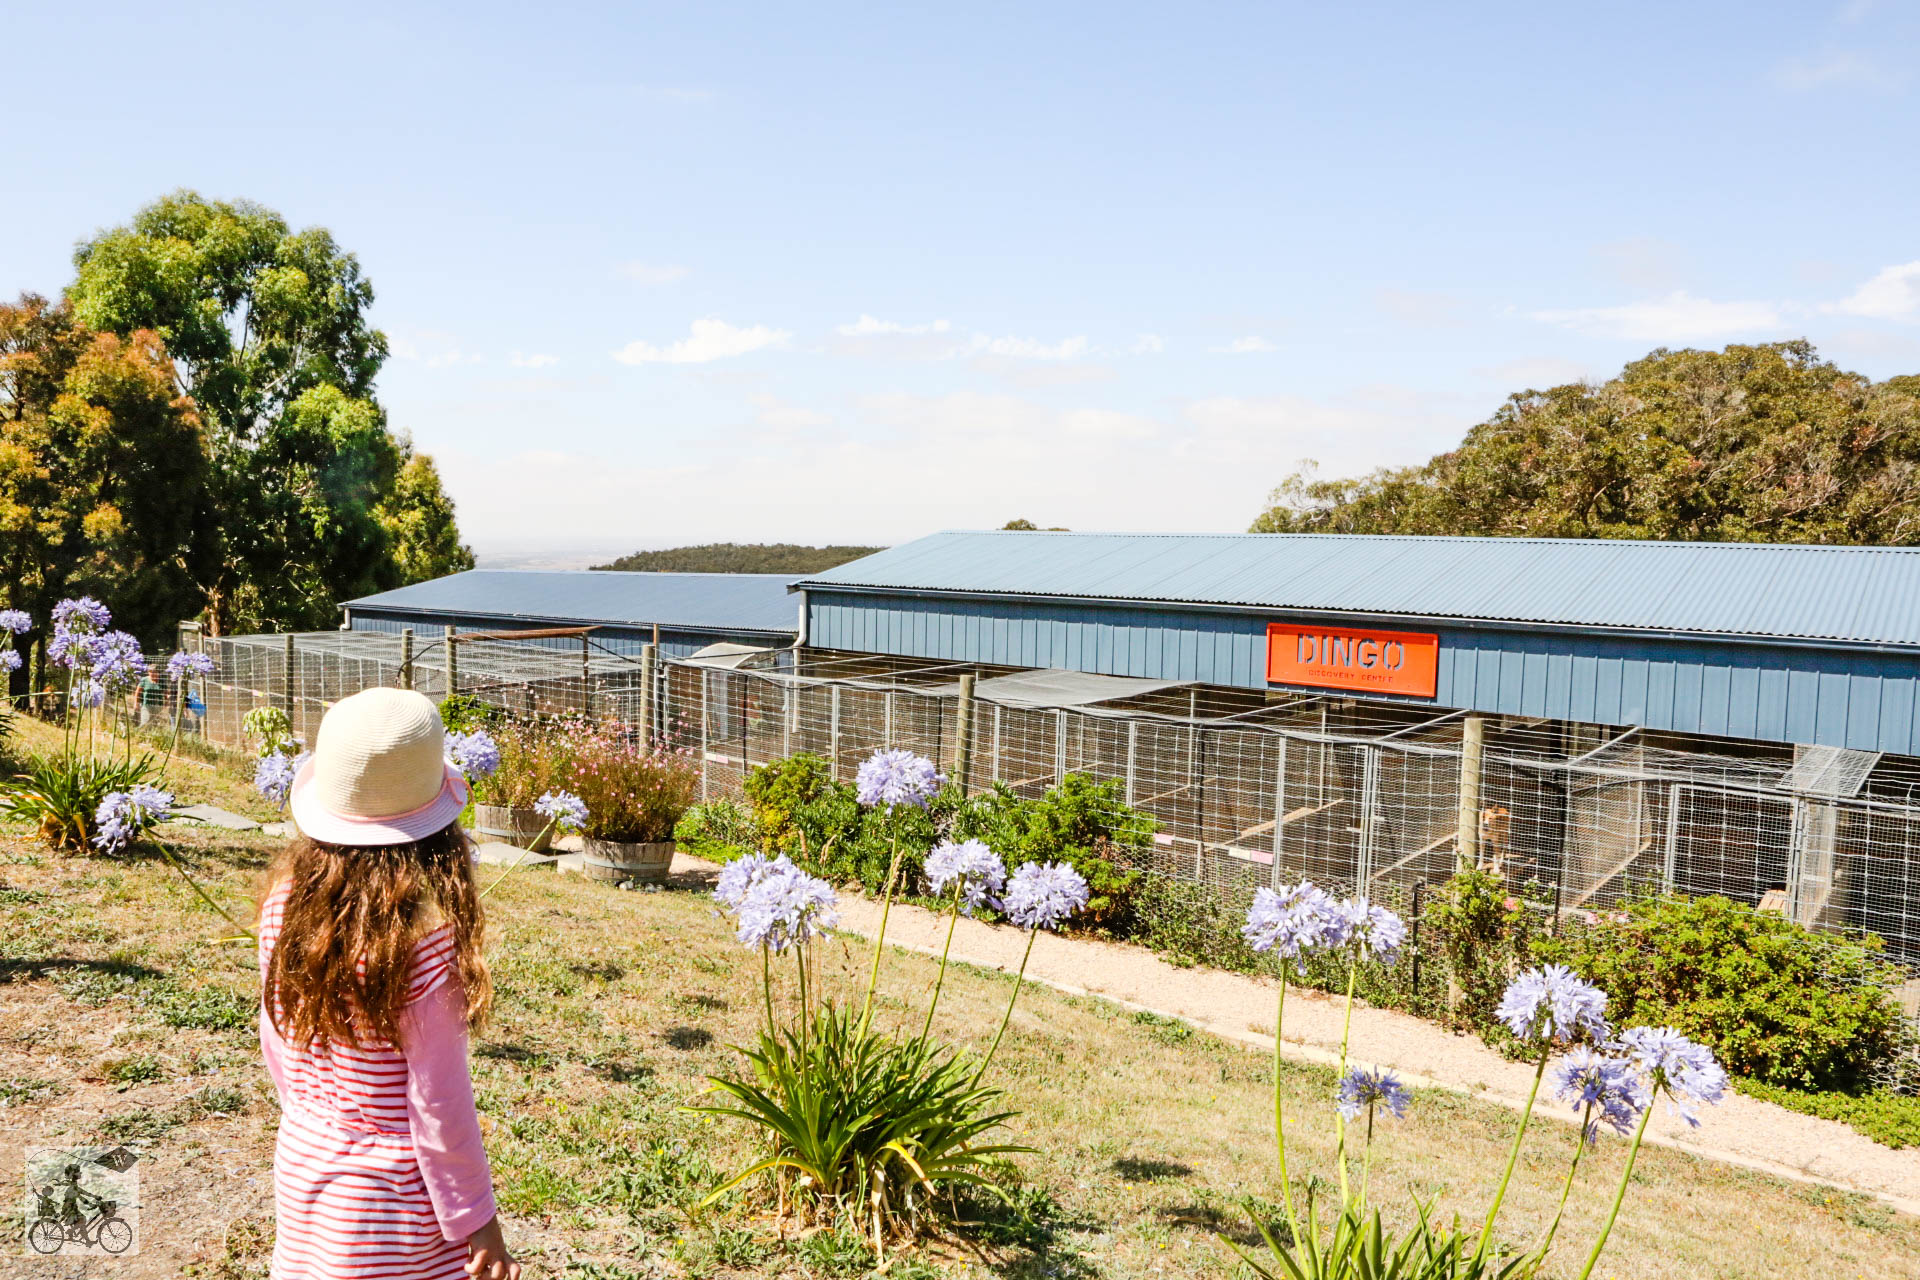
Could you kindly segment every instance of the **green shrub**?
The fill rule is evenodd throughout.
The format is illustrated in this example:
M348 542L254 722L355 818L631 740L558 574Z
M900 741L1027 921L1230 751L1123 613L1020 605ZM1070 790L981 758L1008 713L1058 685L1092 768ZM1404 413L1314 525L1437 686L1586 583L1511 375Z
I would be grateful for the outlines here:
M1748 1079L1738 1079L1735 1084L1739 1092L1803 1113L1843 1122L1876 1141L1893 1148L1920 1146L1920 1097L1901 1095L1883 1090L1860 1093L1829 1091L1812 1092L1772 1085Z
M159 780L150 754L131 760L111 760L69 751L57 756L31 757L24 771L0 785L0 816L32 824L49 847L73 853L91 853L90 838L99 805L109 793L130 791L137 785Z
M1128 936L1182 967L1204 965L1241 972L1258 972L1270 967L1247 946L1241 932L1252 894L1251 888L1239 893L1226 893L1213 886L1160 875L1144 875L1135 893Z
M832 764L824 758L811 753L801 753L751 769L742 787L751 807L759 851L770 853L792 849L809 835L800 825L800 813L816 802L844 788L832 778ZM844 787L849 799L853 789Z
M439 705L439 714L446 731L464 733L494 725L506 718L501 710L471 695L453 694L444 698Z
M1498 873L1466 867L1458 871L1425 903L1421 923L1426 954L1444 963L1450 989L1446 1005L1450 1023L1485 1031L1497 1025L1493 1014L1505 987L1529 955L1533 916Z
M1534 959L1565 963L1609 993L1609 1016L1616 1025L1670 1025L1713 1048L1730 1073L1770 1085L1804 1089L1831 1089L1851 1086L1898 1045L1901 1015L1890 994L1899 971L1881 957L1881 940L1871 935L1854 941L1816 932L1773 913L1757 911L1723 897L1666 895L1632 901L1623 912L1533 943Z
M693 856L719 862L732 861L754 845L755 829L752 815L735 801L725 798L691 806L674 827L673 837L680 849Z
M1068 862L1087 880L1091 894L1088 907L1075 923L1104 932L1123 932L1144 876L1125 862L1150 844L1156 827L1154 818L1125 804L1123 783L1116 779L1098 781L1086 774L1071 773L1037 800L1023 800L1002 782L987 793L955 803L951 830L955 839L979 838L1000 855L1010 869L1026 862Z

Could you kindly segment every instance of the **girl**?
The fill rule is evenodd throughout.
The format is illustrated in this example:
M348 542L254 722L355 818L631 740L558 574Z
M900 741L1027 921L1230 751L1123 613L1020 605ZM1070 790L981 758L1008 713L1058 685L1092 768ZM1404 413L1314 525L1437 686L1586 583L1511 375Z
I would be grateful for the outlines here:
M276 1280L519 1280L521 1269L504 1248L468 1073L466 1032L484 1019L491 998L469 840L456 821L468 797L464 780L443 758L443 729L433 702L416 692L380 688L353 695L330 708L317 731L314 752L293 781L288 805L300 831L274 866L259 912L262 1048L283 1109L274 1164L277 1230L270 1275Z

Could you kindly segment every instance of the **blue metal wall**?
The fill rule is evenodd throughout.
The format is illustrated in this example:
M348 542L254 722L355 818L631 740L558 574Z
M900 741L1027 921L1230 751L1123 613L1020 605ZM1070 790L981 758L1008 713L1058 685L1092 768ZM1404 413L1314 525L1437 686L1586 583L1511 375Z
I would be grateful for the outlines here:
M715 642L735 642L775 648L790 643L790 638L754 632L679 629L661 627L661 647L664 657L684 658ZM439 616L354 608L349 611L351 630L395 634L411 627L420 643L441 638L447 632L447 619ZM596 624L592 639L603 650L637 657L651 640L651 629L627 629ZM457 619L459 632L527 630L572 623L538 623L481 617ZM578 638L546 638L525 642L534 645L578 652Z
M1353 625L1434 632L1441 638L1437 696L1430 702L1441 707L1733 737L1920 754L1916 693L1920 691L1920 654L1775 643L1739 643L1531 629L1498 624L1386 623L1376 619L1350 619ZM1177 605L1137 606L841 592L809 587L809 646L1033 668L1049 667L1265 689L1266 623L1291 621L1341 624L1333 614L1184 610Z

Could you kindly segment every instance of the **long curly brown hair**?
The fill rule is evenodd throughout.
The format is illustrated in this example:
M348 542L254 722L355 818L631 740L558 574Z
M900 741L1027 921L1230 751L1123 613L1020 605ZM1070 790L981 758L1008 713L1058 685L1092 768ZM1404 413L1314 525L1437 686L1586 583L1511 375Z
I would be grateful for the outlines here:
M492 986L482 955L484 921L474 882L471 841L457 823L419 841L388 846L350 848L296 836L276 860L261 893L261 908L280 886L287 886L279 935L269 957L262 996L274 1026L289 1044L306 1045L320 1038L354 1045L379 1040L400 1045L400 1021L407 1004L412 947L442 922L450 927L456 968L464 986L469 1027L482 1025L491 1006Z

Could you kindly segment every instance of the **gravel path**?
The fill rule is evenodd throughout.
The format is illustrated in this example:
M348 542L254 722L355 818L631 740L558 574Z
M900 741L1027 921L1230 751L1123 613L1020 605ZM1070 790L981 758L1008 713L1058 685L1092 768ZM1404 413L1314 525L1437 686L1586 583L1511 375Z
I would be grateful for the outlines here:
M1662 1103L1649 1127L1648 1140L1785 1178L1825 1184L1878 1197L1903 1212L1920 1214L1920 1150L1885 1148L1846 1126L1731 1093L1721 1105L1706 1110L1701 1128L1690 1129ZM1027 977L1064 992L1095 995L1126 1006L1180 1019L1222 1037L1272 1051L1276 985L1269 980L1201 968L1179 969L1139 946L1043 934L1037 940ZM1411 1084L1452 1090L1520 1110L1533 1077L1529 1068L1503 1059L1477 1040L1405 1014L1355 1005L1350 1056L1367 1065L1393 1067ZM1334 1063L1340 1043L1342 1000L1295 987L1289 991L1285 1053L1298 1059ZM1026 935L1012 928L962 919L953 940L953 958L1010 972L1019 966ZM937 956L944 937L945 919L921 908L896 904L887 923L889 944ZM878 902L844 893L840 903L842 928L870 938L879 921ZM1573 1121L1563 1104L1544 1101L1537 1113L1569 1124ZM696 873L712 866L680 855L675 870Z

